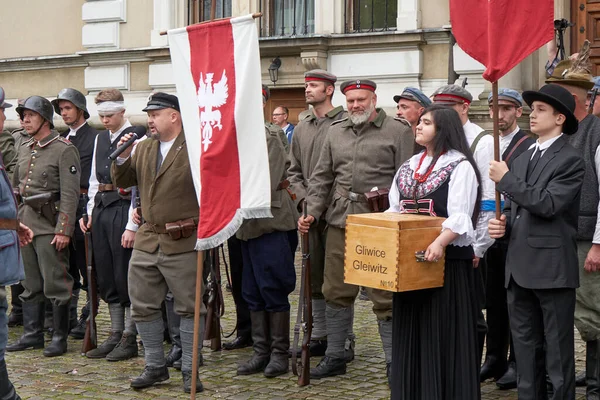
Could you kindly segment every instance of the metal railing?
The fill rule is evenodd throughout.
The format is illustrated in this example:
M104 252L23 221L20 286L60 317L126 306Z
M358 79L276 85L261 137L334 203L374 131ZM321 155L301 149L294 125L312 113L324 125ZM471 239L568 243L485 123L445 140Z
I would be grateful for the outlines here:
M345 22L345 33L380 32L396 30L397 8L397 0L346 0L345 5L345 12L344 16Z
M259 11L263 13L263 17L259 21L260 37L282 37L305 36L314 33L314 0L259 0Z
M215 2L215 18L221 18L230 17L232 12L232 0L187 0L188 10L188 24L192 24L210 20L212 3Z

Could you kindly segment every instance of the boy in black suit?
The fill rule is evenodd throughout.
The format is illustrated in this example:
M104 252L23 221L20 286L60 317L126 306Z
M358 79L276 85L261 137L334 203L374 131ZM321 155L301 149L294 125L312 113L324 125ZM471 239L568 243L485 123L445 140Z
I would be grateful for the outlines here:
M506 263L505 281L511 329L518 368L518 394L520 400L547 399L545 373L546 369L554 390L552 399L575 400L574 329L575 290L579 285L579 277L576 240L579 200L585 169L583 160L574 148L568 144L565 136L577 132L578 122L574 115L575 101L567 90L556 85L546 85L538 91L525 91L522 97L532 109L530 120L531 131L539 137L538 141L528 150L514 160L510 172L505 162L490 162L490 177L507 199L504 212L500 219L492 219L489 224L490 236L495 239L507 238L509 242ZM549 351L544 353L544 343Z

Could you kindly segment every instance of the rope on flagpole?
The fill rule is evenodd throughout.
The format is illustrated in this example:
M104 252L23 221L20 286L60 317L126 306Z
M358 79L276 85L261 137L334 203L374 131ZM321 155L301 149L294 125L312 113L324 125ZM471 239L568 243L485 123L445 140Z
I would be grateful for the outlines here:
M188 25L190 26L194 26L209 23L218 21L223 20L230 19L230 17L226 17L228 18L223 18L206 21L201 22L196 24ZM262 17L264 15L260 12L256 13L254 13L252 14L252 18L255 19ZM162 31L159 33L161 37L162 36L167 35L168 31L166 30L164 31Z
M498 82L496 81L492 83L493 109L493 128L494 150L494 160L498 162L500 161L499 126L499 116L498 93ZM501 201L500 192L497 190L495 191L495 208L496 214L495 218L500 220L501 210ZM497 189L497 183L496 185L496 189Z

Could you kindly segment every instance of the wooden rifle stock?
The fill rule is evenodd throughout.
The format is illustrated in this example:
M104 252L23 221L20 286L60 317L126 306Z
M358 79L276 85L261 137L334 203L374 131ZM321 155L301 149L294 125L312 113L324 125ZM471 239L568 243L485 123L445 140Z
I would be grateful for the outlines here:
M594 105L595 103L598 92L598 89L596 88L592 90L592 91L588 108L588 115L593 114Z
M97 287L95 273L93 266L93 257L91 235L90 229L84 233L84 237L86 260L86 266L88 287L89 305L89 312L86 324L86 330L82 345L82 355L84 355L91 350L97 348L97 334L95 318L98 311ZM87 205L87 195L83 198L86 200L84 205L83 220L86 225L88 224Z
M206 321L205 333L204 340L211 340L211 350L216 351L221 350L222 347L221 336L220 317L224 315L224 304L221 286L221 280L219 264L219 257L218 248L209 250L210 270L210 274L207 287L208 295Z

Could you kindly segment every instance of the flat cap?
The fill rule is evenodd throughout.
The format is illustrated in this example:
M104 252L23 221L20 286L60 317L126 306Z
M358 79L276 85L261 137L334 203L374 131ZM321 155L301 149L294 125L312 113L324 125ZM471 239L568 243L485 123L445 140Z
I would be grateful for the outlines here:
M262 93L263 101L265 102L269 100L270 96L270 92L269 87L263 84L262 87Z
M142 111L145 112L153 110L158 110L168 108L172 108L180 112L180 108L178 98L174 95L169 94L162 92L157 92L150 95L147 105Z
M12 107L12 104L5 102L5 92L3 88L1 86L0 89L0 109L4 109Z
M433 95L433 102L437 104L449 104L466 103L470 104L473 99L472 95L464 88L458 85L453 84L443 86L436 90Z
M508 101L514 103L518 107L522 107L523 99L521 95L515 90L507 88L500 88L498 92L498 99L499 101L503 100ZM493 104L493 96L491 92L488 98L488 104Z
M370 80L362 80L356 79L358 80L352 80L343 82L340 88L343 94L350 90L361 89L368 90L374 92L377 87L376 83Z
M422 107L427 107L432 103L430 99L420 90L416 88L410 87L406 87L403 92L399 95L395 95L393 98L394 102L398 103L402 99L406 99L406 100L418 102Z
M337 77L327 71L320 69L314 69L309 71L304 74L305 78L305 82L314 81L324 81L333 84L337 81Z

